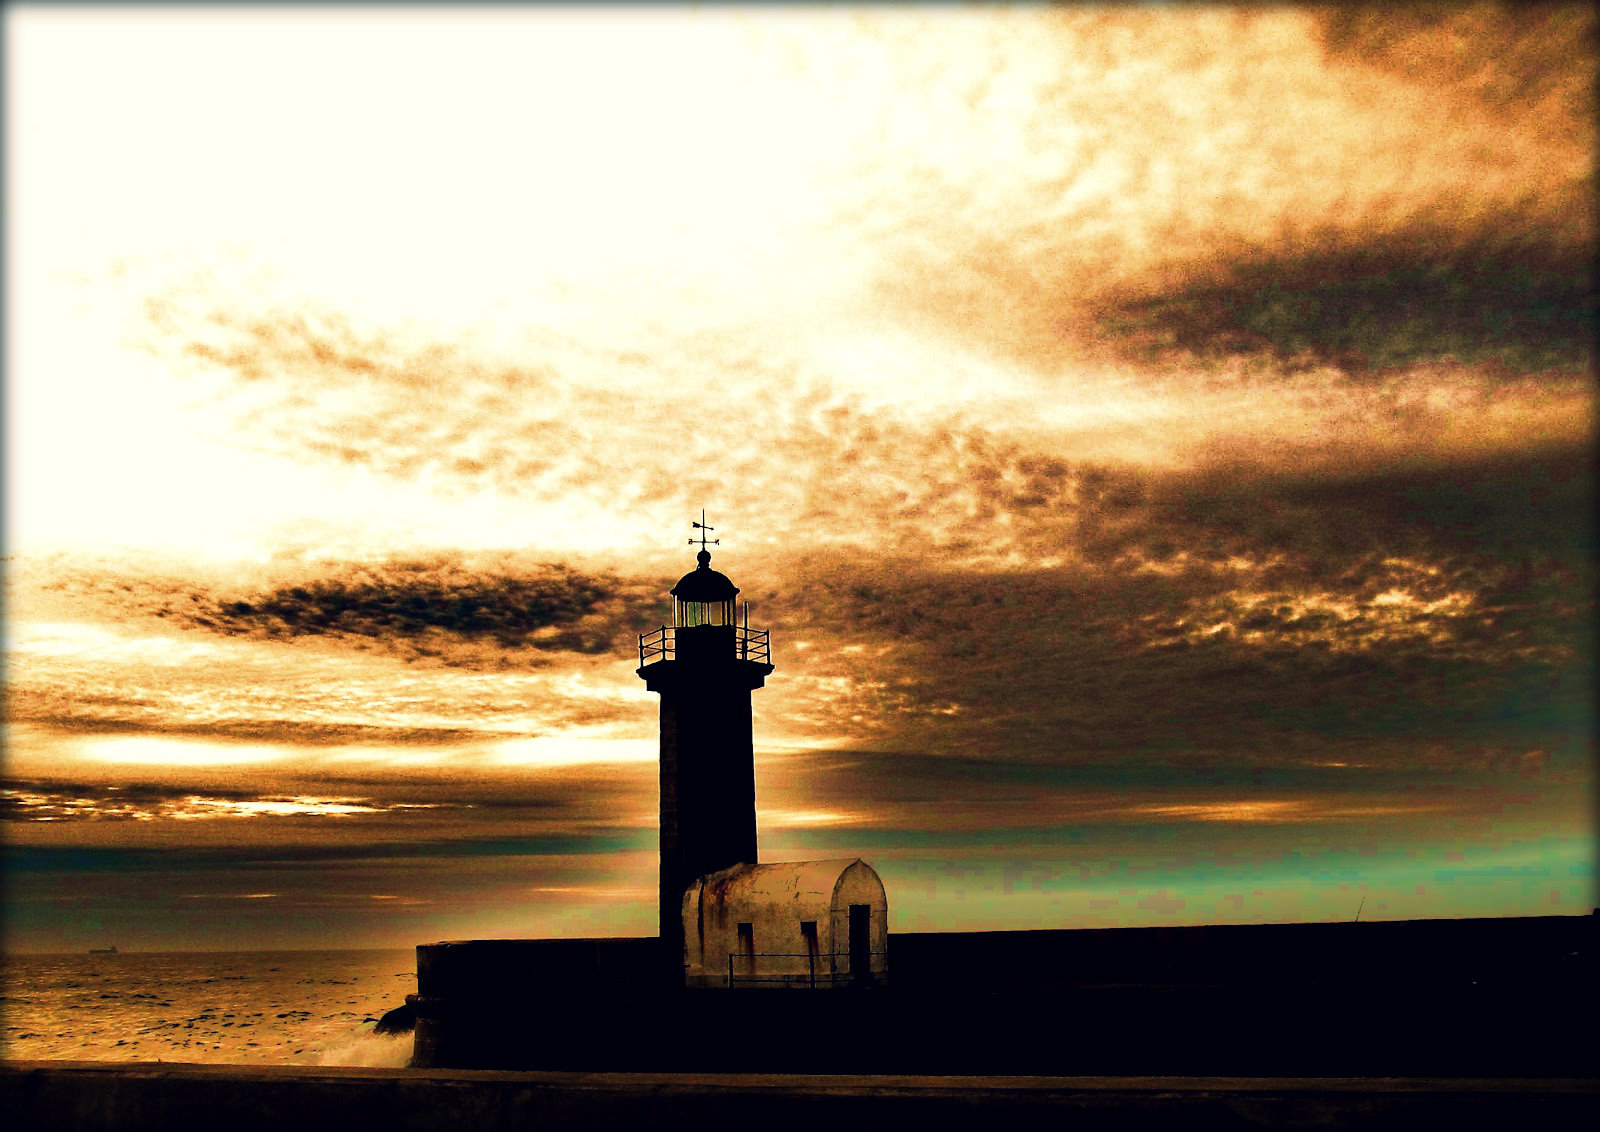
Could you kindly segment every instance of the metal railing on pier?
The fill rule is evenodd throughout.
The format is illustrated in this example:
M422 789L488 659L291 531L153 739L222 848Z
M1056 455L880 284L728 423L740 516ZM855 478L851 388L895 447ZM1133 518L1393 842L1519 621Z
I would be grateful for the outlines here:
M768 630L754 629L742 625L726 626L734 631L734 657L770 665L770 646ZM639 638L639 663L641 668L656 661L676 659L676 626L664 626ZM696 632L709 631L708 627L694 627L689 631Z

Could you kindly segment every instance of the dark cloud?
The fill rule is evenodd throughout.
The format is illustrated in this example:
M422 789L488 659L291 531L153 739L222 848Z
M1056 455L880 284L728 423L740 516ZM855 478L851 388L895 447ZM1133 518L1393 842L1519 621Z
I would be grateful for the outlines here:
M1481 105L1527 119L1530 109L1542 109L1545 116L1581 123L1592 107L1594 70L1597 57L1595 11L1592 5L1567 3L1479 3L1469 4L1413 4L1347 3L1316 10L1321 39L1330 56L1347 66L1378 67L1434 90L1443 88Z
M558 776L521 773L512 770L448 765L413 769L401 778L383 768L326 766L259 770L243 783L237 768L179 769L156 775L128 769L110 782L101 772L67 766L46 774L11 774L0 779L0 788L23 793L36 793L56 799L78 798L90 802L118 801L156 807L194 797L240 802L337 795L384 811L430 809L540 812L573 805L598 780L621 786L635 774L576 769Z
M653 768L633 765L530 768L487 763L465 756L418 767L369 761L198 767L103 766L79 761L45 765L35 773L13 773L0 783L0 820L7 822L7 840L20 852L50 854L77 846L135 850L179 848L202 860L235 856L260 862L371 856L376 859L610 852L632 847L639 837L653 832L641 818L653 808Z
M196 795L231 801L262 800L269 796L252 787L213 782L178 784L167 782L149 782L134 780L108 785L103 780L76 781L69 777L37 777L9 775L0 779L0 787L10 792L45 795L54 801L78 799L88 802L123 802L135 805L158 806Z
M508 651L525 648L596 652L611 648L614 626L595 617L605 602L618 596L615 579L589 576L553 563L514 574L471 569L455 561L428 561L406 561L344 567L335 575L279 586L243 598L208 598L155 611L159 615L222 633L280 637L321 636L416 640L435 632L468 640L487 640Z
M215 571L178 572L139 568L136 564L54 561L30 566L29 574L45 592L90 598L124 614L157 617L176 627L264 640L324 640L461 666L537 662L538 654L551 652L602 653L615 649L619 637L656 614L664 598L639 582L563 564L538 561L531 553L464 554L352 562L285 558L250 571L248 580L233 579Z
M1268 453L1219 452L1197 471L1150 480L1148 514L1139 534L1173 539L1175 545L1206 547L1215 557L1238 553L1294 555L1314 569L1341 572L1374 554L1466 557L1511 564L1555 559L1577 567L1595 548L1593 450L1586 444L1530 444L1520 451L1441 459L1425 451L1410 457L1402 448L1386 461L1334 460L1339 446L1333 441L1323 459L1310 458L1302 468L1284 467Z
M361 775L325 768L313 773L275 773L270 788L260 783L238 785L238 774L144 779L121 776L114 782L69 772L45 776L9 775L0 780L0 821L125 821L177 817L182 821L209 809L217 818L242 817L283 821L303 816L361 820L371 826L420 819L436 824L441 818L468 827L474 818L497 822L513 816L534 819L558 815L580 821L581 796L587 785L575 774L570 781L529 783L528 778L468 772L413 776L397 782L392 774ZM250 814L251 803L305 804L302 810L264 808ZM353 807L344 813L316 803Z
M1522 220L1513 213L1500 216L1494 244L1464 247L1461 235L1444 232L1385 233L1381 238L1334 236L1320 247L1313 236L1304 246L1235 259L1210 278L1197 277L1178 290L1100 307L1101 328L1130 353L1158 357L1178 352L1209 362L1235 354L1262 352L1298 366L1330 364L1355 375L1444 359L1471 366L1493 365L1506 374L1587 371L1594 359L1596 293L1588 248L1548 245L1551 234L1522 230Z
M159 848L119 848L27 846L12 853L10 867L21 873L83 872L92 873L157 873L202 871L224 873L298 864L354 865L364 860L425 861L436 859L511 858L613 853L653 847L654 831L636 833L558 834L518 837L430 839L412 842L399 841L366 845L355 851L346 844L293 844L278 846L175 846Z

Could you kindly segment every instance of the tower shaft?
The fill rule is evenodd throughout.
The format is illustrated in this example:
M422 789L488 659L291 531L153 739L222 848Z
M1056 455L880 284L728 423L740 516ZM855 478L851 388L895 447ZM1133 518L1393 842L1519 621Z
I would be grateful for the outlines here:
M719 664L695 665L688 661L666 661L650 667L646 685L660 694L660 911L661 937L681 945L681 902L686 887L696 878L740 863L757 863L756 815L751 692L763 684L767 666L748 661L729 660Z
M663 961L681 979L684 954L683 900L686 889L699 878L735 865L757 863L756 817L751 696L773 670L766 632L735 622L736 588L727 577L711 569L703 533L696 567L673 587L673 624L640 637L640 676L650 691L660 694L660 859L659 926Z

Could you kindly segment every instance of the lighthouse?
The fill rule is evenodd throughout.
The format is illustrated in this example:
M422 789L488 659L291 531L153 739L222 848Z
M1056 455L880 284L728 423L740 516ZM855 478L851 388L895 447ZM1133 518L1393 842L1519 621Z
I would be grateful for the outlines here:
M672 587L672 623L640 636L638 674L660 698L660 934L664 960L670 969L680 970L684 949L683 902L686 889L699 878L733 866L757 864L756 815L751 695L773 670L767 631L749 628L747 604L742 622L738 616L737 588L727 576L711 568L709 528L703 521L692 525L700 531L696 566Z
M660 699L660 841L659 926L656 937L458 940L418 946L418 992L406 997L416 1016L413 1064L419 1067L579 1067L572 1059L603 1055L626 1068L695 1067L704 1051L734 1049L733 1062L770 1065L770 1049L855 1048L816 1028L823 1014L754 1015L704 1000L681 1017L683 1043L657 1041L661 994L718 995L722 990L863 991L887 985L888 903L883 881L867 862L849 855L817 861L758 862L752 695L773 671L767 631L751 628L736 585L711 566L711 537L702 512L696 566L671 588L672 622L639 636L638 675ZM741 1041L751 1019L765 1017L785 1034L779 1046ZM527 1026L533 1016L559 1018L557 1026ZM618 1027L617 1017L638 1022Z

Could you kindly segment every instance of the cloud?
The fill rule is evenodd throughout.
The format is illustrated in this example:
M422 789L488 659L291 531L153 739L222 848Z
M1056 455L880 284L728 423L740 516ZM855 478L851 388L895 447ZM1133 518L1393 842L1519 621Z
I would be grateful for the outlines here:
M1448 353L1524 366L1582 366L1591 355L1585 267L1593 235L1594 71L1591 12L1549 7L1532 19L1483 5L1415 17L1368 8L1355 15L1320 9L1073 10L878 20L896 80L923 93L918 109L884 104L873 198L861 211L885 254L878 295L926 328L1046 367L1176 345L1207 357L1242 348L1372 367ZM916 112L938 121L938 135L917 128Z
M242 440L301 463L368 470L417 492L561 507L626 541L707 501L788 545L833 539L956 556L1034 552L1078 538L1094 477L1201 463L1227 448L1282 466L1459 453L1553 436L1569 442L1592 427L1591 151L1588 17L1562 8L1531 18L1476 8L1425 18L1312 10L870 12L855 20L759 20L746 30L780 75L793 71L822 99L864 94L836 154L854 174L825 184L839 238L857 250L826 276L850 312L795 333L786 310L745 325L628 318L603 331L565 317L447 335L350 316L285 293L277 302L203 282L169 288L147 306L157 353L185 357L198 383L234 411ZM1427 69L1406 60L1450 57Z
M1191 362L1212 363L1235 354L1265 353L1300 368L1331 364L1346 373L1364 375L1444 359L1515 379L1515 375L1548 371L1585 372L1594 365L1595 293L1590 252L1581 244L1547 247L1549 237L1514 214L1502 216L1492 245L1472 247L1461 237L1429 230L1306 241L1310 245L1239 258L1208 277L1195 279L1167 292L1102 304L1096 314L1102 331L1131 353L1159 358L1170 352Z
M457 861L476 858L558 857L631 851L645 847L646 835L543 834L519 837L431 839L412 843L393 841L362 846L356 853L346 844L225 845L157 848L29 847L15 864L20 873L37 873L68 869L95 872L159 873L189 869L223 873L275 866L321 863L334 868L341 864L355 868L372 861Z
M541 652L593 654L614 649L619 635L656 613L662 597L610 573L541 561L525 551L488 554L437 552L426 558L372 558L354 561L285 554L264 565L160 569L135 560L53 559L23 564L11 588L35 605L64 601L118 620L156 618L172 627L260 641L322 641L463 667L540 663ZM206 647L192 643L168 649L175 659ZM78 630L88 646L95 629Z
M1268 449L1243 445L1218 450L1197 470L1151 481L1149 523L1142 529L1210 543L1214 555L1282 553L1334 571L1348 569L1354 560L1377 553L1512 562L1556 560L1575 566L1592 551L1595 533L1592 511L1593 454L1587 444L1526 438L1518 451L1461 452L1444 457L1423 447L1408 451L1398 435L1393 450L1363 459L1357 452L1340 459L1336 439L1320 454L1301 451L1299 467Z
M157 610L157 614L222 633L279 637L319 636L380 638L386 642L420 639L435 631L451 638L492 641L500 650L555 649L594 653L612 648L614 632L602 631L597 613L603 602L618 596L614 579L588 577L564 566L546 564L519 572L474 570L454 561L400 562L346 566L344 573L307 580L304 584L283 584L247 598L218 598Z
M416 856L566 851L596 841L612 848L653 830L654 785L650 768L604 765L550 769L503 767L465 751L436 765L395 768L336 758L253 770L158 765L103 767L63 760L14 767L1 785L8 840L20 849L60 854L77 847L141 851L178 847L209 857L238 850L258 859L298 859L308 852Z
M42 724L64 735L169 738L179 741L192 740L229 747L269 742L289 744L304 749L363 746L424 749L445 749L484 737L483 729L467 727L410 727L380 723L344 723L280 718L269 715L210 720L187 719L148 710L148 702L135 697L101 693L83 710L74 711L69 702L28 685L13 691L9 717L13 725ZM108 686L114 682L113 672L105 673Z
M1348 484L1398 465L1418 465L1418 478L1449 478L1441 466L1465 461L1481 476L1525 458L1556 476L1556 491L1570 497L1569 452L1506 458L1521 448L1571 449L1593 426L1592 388L1585 377L1517 375L1506 362L1417 361L1448 350L1427 345L1356 381L1343 369L1297 369L1294 359L1235 359L1186 374L1173 362L1125 379L1087 372L1066 389L1005 387L986 400L932 393L919 404L861 394L826 364L769 357L734 363L712 341L700 357L667 351L651 359L661 376L645 382L633 362L615 385L619 362L568 357L545 365L501 361L452 344L415 345L396 357L377 336L324 347L306 319L275 313L259 321L218 314L220 333L239 339L221 358L224 398L241 398L244 434L299 462L337 460L462 500L489 494L521 507L552 505L579 512L622 543L713 500L719 524L789 546L840 544L965 561L1064 560L1117 544L1138 528L1145 498L1229 494L1205 483L1233 475L1248 482L1295 479ZM405 616L404 601L428 601L424 566L392 562L384 579L350 581L342 591L267 594L204 614L213 623L326 635L342 617L357 635L384 624L427 628L435 614ZM1337 296L1320 308L1315 287L1343 287L1338 277L1318 275L1318 282L1263 284L1311 319L1353 328ZM1226 322L1196 314L1193 348L1230 356L1240 348ZM522 639L530 647L604 648L605 634L578 626ZM536 567L526 558L478 567L480 574L526 574ZM1405 305L1375 292L1362 301L1385 319ZM574 575L570 583L617 591L615 578ZM1559 339L1551 324L1525 338L1543 348ZM1496 332L1482 342L1519 350L1517 334ZM1182 301L1148 317L1188 319ZM494 636L459 619L438 628ZM467 586L460 563L439 586ZM648 602L631 594L620 610L625 617ZM1544 308L1559 322L1574 309L1559 303ZM492 575L469 583L482 588L511 583ZM290 614L277 626L262 601ZM507 631L537 628L520 614ZM299 365L297 348L324 360Z
M21 779L0 792L0 820L15 822L100 822L293 817L341 818L389 813L397 809L439 808L440 803L404 803L382 804L363 797L321 797L309 795L256 795L239 792L178 793L145 784L109 787L98 784L86 790L63 791Z
M433 344L397 354L377 331L370 339L342 329L334 346L315 327L331 321L277 313L254 317L213 312L203 317L231 345L203 348L206 362L232 378L246 433L298 460L356 463L393 478L420 479L456 492L490 491L537 501L591 499L595 510L631 530L641 514L686 513L695 501L717 500L722 514L747 514L774 538L809 527L849 528L871 514L892 525L899 539L938 541L963 524L988 521L998 503L1044 509L1070 491L1068 464L942 411L933 419L885 411L780 357L724 357L737 343L699 343L694 353L656 350L647 361L659 376L644 380L645 365L584 356L521 364L483 359L459 347Z
M1461 98L1519 120L1523 128L1565 133L1571 121L1581 122L1592 105L1594 93L1590 78L1595 67L1593 8L1582 4L1492 4L1399 8L1388 4L1352 3L1317 12L1319 36L1329 54L1350 67L1378 67L1422 85L1449 90Z
M1569 451L1466 464L1298 476L1247 468L1134 479L1120 522L1085 545L1092 551L1053 569L943 570L929 563L836 556L785 570L779 594L770 599L780 666L803 679L794 724L827 717L859 742L920 743L943 754L1002 750L1044 760L1094 760L1140 749L1229 751L1253 759L1348 758L1363 742L1404 761L1430 743L1471 759L1482 746L1555 745L1574 758L1591 726L1592 645L1578 627L1593 617L1592 527L1586 452Z
M1256 759L1345 758L1367 741L1401 760L1434 743L1467 760L1485 747L1571 749L1592 717L1584 696L1594 655L1579 631L1593 610L1590 454L1569 446L1464 460L1283 468L1275 453L1221 453L1201 469L1159 472L1033 457L1022 444L985 446L963 438L967 499L985 501L983 516L940 532L949 547L993 554L983 535L1003 531L999 548L1055 565L962 564L954 555L904 555L899 541L875 549L794 547L745 559L738 580L773 636L780 671L758 706L771 741L917 742L945 755L1001 750L1072 762L1145 747L1165 751L1234 749ZM51 570L58 595L108 604L116 626L78 641L24 628L15 645L30 657L13 688L13 716L84 736L130 730L221 742L262 741L324 751L353 743L404 775L408 751L437 760L479 759L482 744L579 728L617 739L649 735L654 707L632 674L632 634L659 622L670 579L457 555L423 562L292 561L264 566L251 583ZM577 629L592 636L585 648L540 648ZM178 642L217 642L191 657ZM77 669L92 656L93 680Z

